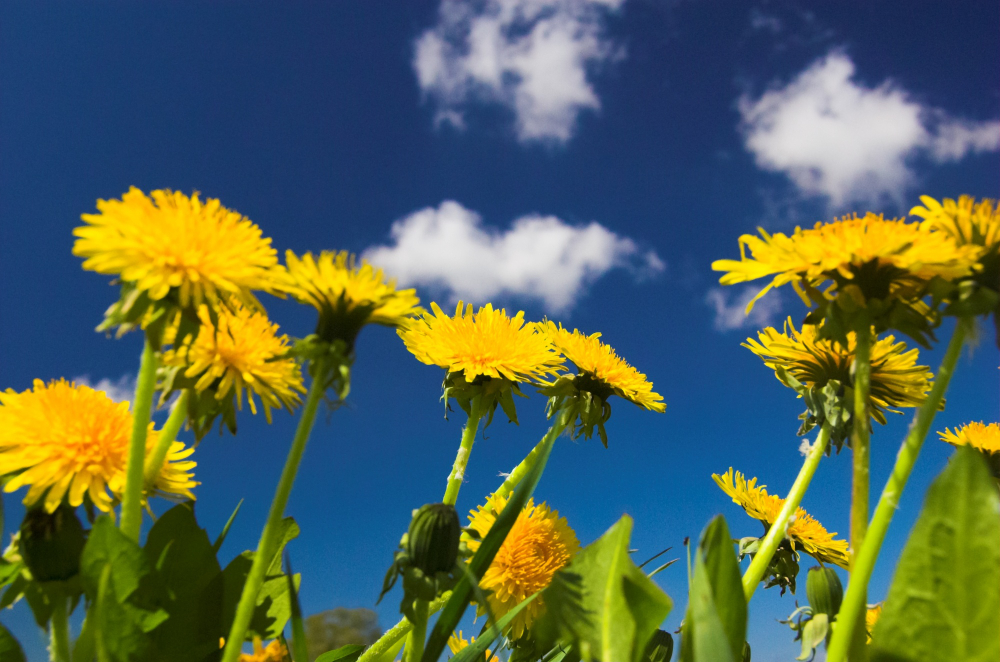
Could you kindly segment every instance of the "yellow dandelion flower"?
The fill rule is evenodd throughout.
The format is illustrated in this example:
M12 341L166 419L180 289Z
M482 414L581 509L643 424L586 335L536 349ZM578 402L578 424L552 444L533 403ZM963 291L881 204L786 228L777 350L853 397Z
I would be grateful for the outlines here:
M283 643L277 639L270 642L266 647L262 645L262 640L255 636L253 639L253 653L243 653L240 655L239 662L290 662L290 657L287 649Z
M341 339L351 344L362 327L368 323L397 327L405 323L411 316L420 312L419 301L414 289L396 290L394 279L386 281L383 272L364 261L358 266L353 255L345 251L336 253L325 251L316 258L309 252L299 258L291 251L286 251L287 279L282 289L298 301L315 307L321 313L317 334L325 340Z
M910 214L924 219L921 225L926 229L942 232L948 235L959 245L973 245L991 248L994 254L1000 246L1000 206L994 208L995 202L989 199L984 199L977 204L972 196L962 195L957 201L947 198L941 203L929 196L920 196L924 206L916 206L910 210Z
M197 337L189 342L163 352L162 365L183 369L184 376L195 381L192 386L197 391L213 390L218 401L234 396L238 408L242 407L243 392L247 395L251 411L256 414L254 394L260 397L268 422L271 422L271 409L285 408L290 411L301 402L299 393L305 392L301 371L294 358L284 358L289 348L287 335L278 335L278 325L270 321L263 312L237 305L232 309L219 309L216 323L206 306L199 307L198 314L201 323ZM169 342L173 341L172 333L168 332L165 339Z
M577 367L579 375L593 383L588 385L605 398L613 393L645 409L664 413L666 405L662 401L662 396L652 391L652 384L647 377L616 354L614 349L600 340L601 333L595 333L588 336L575 329L571 332L561 326L550 321L538 325L539 330L550 339L554 348Z
M220 298L235 297L249 304L255 303L251 290L273 291L277 255L269 239L263 237L260 228L240 214L224 207L217 199L200 200L197 193L190 196L167 190L155 190L148 196L133 186L120 200L98 200L98 213L81 216L87 225L75 229L74 255L86 258L82 267L104 274L118 276L154 301L161 300L175 289L180 306L197 306L204 302L214 307Z
M954 432L949 429L938 433L942 441L958 446L963 445L969 445L978 450L989 453L1000 454L1000 426L996 423L971 422L963 426L955 428Z
M798 547L819 561L847 568L849 562L847 541L834 539L835 533L830 533L801 507L798 507L787 532L787 537L794 548ZM775 522L785 500L779 497L768 494L764 485L756 486L757 479L753 478L748 481L741 473L730 468L724 475L713 474L712 478L723 491L752 518L758 520L768 528Z
M433 314L425 313L397 331L407 348L421 362L442 367L453 373L462 373L466 381L472 383L477 377L504 378L513 382L536 380L548 375L553 375L563 362L562 358L553 351L551 340L534 326L525 324L522 311L510 318L504 309L498 310L487 304L474 313L471 304L463 309L463 303L459 301L454 316L447 316L435 302L431 304Z
M881 615L882 609L882 604L880 603L867 608L865 616L865 621L867 637L867 642L870 643L874 629Z
M9 390L0 394L0 474L8 478L4 490L10 493L24 486L29 486L24 502L28 507L42 501L46 510L51 513L65 500L72 506L80 506L86 493L99 510L110 512L113 502L108 492L117 493L124 487L124 473L132 425L128 402L115 403L104 392L62 380L46 384L36 379L32 389L19 393ZM156 491L194 498L189 489L197 485L189 473L196 463L183 460L193 452L175 441L155 485ZM151 422L147 434L147 448L155 446L157 435Z
M565 519L545 504L535 505L532 499L523 509L481 581L481 588L490 591L488 598L490 610L496 618L500 618L525 599L548 586L555 572L565 566L580 549L579 541ZM470 527L484 537L508 502L509 497L494 495L488 499L485 505L470 513ZM544 609L543 598L539 596L526 606L512 621L509 637L516 640L522 636ZM480 541L469 539L468 546L474 553L479 547ZM480 606L479 613L486 613L485 607Z
M153 493L169 498L183 497L188 499L195 500L195 495L190 491L200 483L193 479L192 470L197 466L196 462L187 459L194 453L194 448L185 446L184 442L174 441L169 448L157 478L151 487ZM113 492L120 498L124 492L125 478L123 471L120 481L114 481L111 487ZM155 447L156 435L147 435L147 458Z
M770 326L758 333L758 341L749 337L743 345L760 357L769 368L775 370L778 378L782 379L779 368L783 368L793 377L809 387L823 387L832 379L848 386L852 383L851 370L856 344L856 333L848 333L848 345L846 349L836 341L819 338L819 327L807 324L797 331L790 317L786 322L784 333ZM885 412L901 413L893 407L917 407L922 403L931 387L932 374L926 366L917 365L918 349L908 350L904 342L896 342L894 336L887 336L874 343L871 349L870 409L872 417L881 424L886 424Z
M458 631L458 633L453 633L449 638L447 644L453 654L458 654L459 652L475 642L476 638L471 636L469 640L464 639L462 635L462 631ZM498 659L494 656L490 650L485 651L485 658L486 662L491 662Z
M978 252L974 247L959 247L947 234L924 231L919 224L885 219L880 215L869 213L863 217L848 217L829 223L818 223L811 229L796 228L791 237L779 232L771 235L760 229L761 236L745 235L739 237L741 260L718 260L712 263L713 270L727 272L720 279L721 284L728 285L774 276L747 307L748 313L755 301L772 288L789 283L818 287L830 280L840 287L856 282L866 297L884 298L899 295L911 296L914 286L938 276L949 280L971 274ZM872 264L882 277L868 273ZM746 249L750 250L752 258L746 258Z

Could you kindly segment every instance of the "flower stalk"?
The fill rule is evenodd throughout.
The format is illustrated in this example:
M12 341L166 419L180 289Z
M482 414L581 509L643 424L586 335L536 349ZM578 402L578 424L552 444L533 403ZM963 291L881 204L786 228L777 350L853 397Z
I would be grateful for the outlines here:
M144 473L144 466L146 454L146 440L151 414L158 362L157 354L148 338L146 338L140 364L135 394L132 404L133 423L126 465L126 483L122 500L120 526L121 531L134 541L138 542L141 528Z
M851 437L853 461L852 482L851 531L851 544L853 549L858 549L863 542L867 530L869 510L870 470L870 413L869 409L871 374L870 356L872 340L871 327L864 316L856 331L856 344L853 370L854 376L853 427Z
M412 628L407 636L405 651L405 658L404 662L420 662L423 655L429 611L429 605L425 600L417 599L414 604L415 620Z
M971 329L973 320L969 318L959 318L939 369L931 392L920 408L898 454L893 470L880 497L865 541L856 549L850 579L837 620L838 625L831 640L828 656L829 662L844 662L856 627L864 616L866 605L866 589L886 533L925 439L951 379L964 342Z
M542 439L529 453L511 472L506 478L503 484L494 492L497 497L508 497L536 463L544 448L552 437L558 437L571 422L571 408L562 408L557 416L555 424L550 428Z
M186 418L187 402L190 393L186 388L180 394L172 407L168 418L160 431L156 446L146 461L144 469L144 478L147 488L154 486L163 464L171 446L175 440Z
M774 523L769 528L743 577L742 581L746 600L749 602L765 574L770 563L779 545L785 538L788 527L806 492L821 459L825 453L831 434L832 429L829 423L824 423L797 476Z
M67 602L68 598L64 595L60 594L55 596L52 602L52 612L50 626L50 661L55 662L70 662L70 643Z
M445 493L442 502L449 505L455 505L461 486L464 482L465 472L474 442L478 431L479 423L485 413L483 405L484 398L480 393L472 398L468 421L463 431L460 447L456 455L452 471L449 476Z
M413 624L408 619L404 618L387 631L373 644L362 653L356 662L378 662L393 652L393 648L401 639L409 634L413 628ZM451 596L451 592L447 591L427 605L427 612L428 616L435 614L447 603Z
M326 373L325 360L321 358L314 363L312 372L315 376L310 387L303 409L267 519L245 583L222 657L222 662L237 662L240 655L245 635L256 606L258 594L263 583L265 573L273 557L280 524L305 448L315 421L319 403L325 391L326 384L322 377Z

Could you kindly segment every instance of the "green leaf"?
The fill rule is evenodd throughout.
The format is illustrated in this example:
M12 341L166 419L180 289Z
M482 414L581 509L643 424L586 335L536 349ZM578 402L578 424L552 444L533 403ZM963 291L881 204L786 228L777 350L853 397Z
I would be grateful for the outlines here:
M483 631L481 635L451 658L449 662L473 662L487 651L520 612L541 594L536 593L521 602L499 619L494 625Z
M683 627L681 653L681 662L736 662L743 659L747 624L747 607L732 539L724 518L720 515L713 519L703 532L696 557L689 598L689 603Z
M1000 658L1000 502L996 485L979 453L967 447L959 447L948 466L933 483L927 494L923 509L902 553L871 645L873 662L919 661L924 662L994 662Z
M223 593L223 581L222 572L207 534L197 523L193 511L193 502L176 506L160 517L149 532L145 549L148 561L155 566L168 595L163 605L170 618L153 633L157 660L201 660L219 649L219 639L223 634L221 613Z
M582 659L621 662L641 660L648 643L673 606L670 598L633 563L629 555L629 543L633 522L630 517L624 516L599 539L582 550L568 566L557 572L552 583L543 593L547 609L539 627L543 638L550 638L554 629L557 640L572 647Z
M218 553L227 536L230 529L243 504L243 499L241 499L225 524L222 531L217 538L213 545L213 549L216 555Z
M295 583L290 559L286 551L285 558L286 569L285 576L288 587L288 592L290 600L293 644L291 648L294 662L309 662L308 650L301 608Z
M358 644L349 644L341 647L332 651L329 651L318 656L314 662L354 662L360 657L361 653L365 650L366 646Z
M0 659L4 662L26 662L25 656L19 643L13 635L0 623Z

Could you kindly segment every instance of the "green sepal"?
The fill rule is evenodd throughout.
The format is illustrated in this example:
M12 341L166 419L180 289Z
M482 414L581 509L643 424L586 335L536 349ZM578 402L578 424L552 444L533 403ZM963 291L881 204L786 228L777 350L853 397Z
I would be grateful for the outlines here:
M315 333L300 339L294 339L288 354L306 366L310 377L322 385L324 393L331 390L335 397L330 403L332 407L348 398L350 390L350 378L354 357L353 349L348 343L341 339L325 340ZM323 374L316 374L317 365L323 367Z
M463 372L448 372L442 385L442 400L445 406L446 416L450 409L450 403L453 399L467 416L471 416L474 398L480 398L479 409L485 418L484 429L491 424L497 407L501 408L511 423L518 424L515 402L512 396L527 397L521 392L519 384L504 377L477 376L472 382L466 380Z

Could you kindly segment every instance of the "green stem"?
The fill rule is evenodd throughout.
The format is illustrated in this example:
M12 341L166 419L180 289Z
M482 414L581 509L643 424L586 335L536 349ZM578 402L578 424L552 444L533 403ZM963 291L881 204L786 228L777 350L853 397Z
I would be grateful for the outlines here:
M551 427L543 438L511 472L506 478L504 482L494 493L498 496L507 497L534 466L544 447L548 444L551 437L558 437L571 422L569 409L562 409L557 416L555 424Z
M66 596L57 593L52 601L52 611L50 625L50 634L51 638L50 649L50 661L55 662L70 662L70 643L67 605L68 601Z
M930 393L917 412L913 423L898 454L892 473L881 495L874 514L868 536L862 545L856 551L850 580L837 619L838 626L834 630L828 654L829 662L843 662L855 627L866 609L866 588L890 523L909 477L952 376L964 342L972 324L972 319L960 318L956 326Z
M158 360L157 355L147 337L145 341L138 375L135 395L132 405L133 424L126 466L126 484L122 500L120 526L121 532L138 543L142 521L143 482L147 432L150 420Z
M386 632L371 646L362 653L356 662L378 662L385 655L405 636L412 630L413 624L408 620L403 618L393 627ZM451 596L451 592L447 591L428 604L428 616L438 612L447 602Z
M407 637L405 652L405 662L420 662L423 655L425 641L429 607L427 602L418 598L414 605L414 611L415 621L412 628Z
M452 471L449 475L445 494L443 498L443 504L455 505L461 487L464 481L466 468L477 433L480 420L484 414L481 395L477 395L472 400L469 417L463 433L460 447L456 455Z
M762 540L742 580L746 599L748 603L765 574L780 543L785 539L787 528L801 502L828 444L832 430L828 423L824 423L801 468L775 520Z
M870 414L869 410L870 388L870 357L872 333L866 317L856 331L856 344L853 369L854 377L853 427L851 438L853 461L851 523L851 547L856 550L862 545L867 529L869 514L870 468Z
M325 372L324 359L318 359L313 367L314 378L308 392L301 417L287 457L251 567L249 571L223 653L222 662L237 662L241 652L245 635L257 603L258 594L263 583L265 574L273 559L280 525L302 456L313 426L320 401L324 394L324 383L321 377Z
M146 460L144 471L144 479L146 487L150 489L154 486L166 457L172 444L175 440L186 418L187 402L190 393L186 388L179 395L172 408L169 416L159 433L156 446Z
M95 646L93 620L97 618L96 611L96 607L92 606L90 611L84 619L82 624L80 633L74 645L72 655L72 659L78 662L93 662L96 653Z

